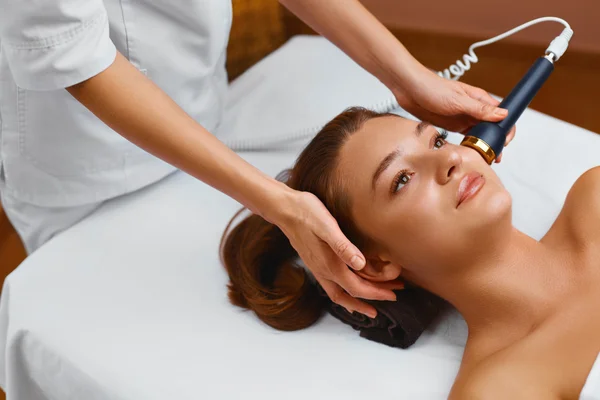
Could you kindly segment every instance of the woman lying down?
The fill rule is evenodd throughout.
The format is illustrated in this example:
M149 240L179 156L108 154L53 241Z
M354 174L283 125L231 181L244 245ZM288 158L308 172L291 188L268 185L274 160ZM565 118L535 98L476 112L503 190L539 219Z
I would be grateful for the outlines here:
M229 293L232 303L253 310L260 319L279 330L301 329L314 323L325 309L362 332L363 337L404 348L413 343L445 301L454 306L466 320L469 333L460 369L449 399L578 399L600 385L600 356L600 318L600 166L583 173L570 190L562 211L546 235L539 242L516 229L511 223L512 198L490 166L472 149L448 143L435 127L389 114L380 114L353 107L329 122L303 151L288 175L287 184L294 189L313 193L326 205L344 232L369 260L366 267L357 273L364 279L380 282L403 280L407 288L397 291L397 302L371 302L379 311L375 320L347 312L333 305L304 268L296 266L297 255L281 231L258 216L252 214L223 236L222 257L230 278Z

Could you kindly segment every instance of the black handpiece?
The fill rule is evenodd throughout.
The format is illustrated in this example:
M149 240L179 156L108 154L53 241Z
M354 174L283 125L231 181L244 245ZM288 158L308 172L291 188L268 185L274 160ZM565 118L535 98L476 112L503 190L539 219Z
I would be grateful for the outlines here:
M461 145L476 149L490 165L499 156L503 149L507 134L527 107L554 69L553 59L553 55L549 54L536 60L536 61L521 80L513 89L507 97L500 103L499 107L504 108L508 110L508 116L503 120L497 123L487 122L481 122L474 126L466 135L461 144Z

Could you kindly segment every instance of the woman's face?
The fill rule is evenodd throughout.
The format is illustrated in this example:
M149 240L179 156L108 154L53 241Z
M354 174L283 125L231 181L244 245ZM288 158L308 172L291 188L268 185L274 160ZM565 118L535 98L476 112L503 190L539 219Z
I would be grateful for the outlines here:
M441 267L450 258L468 254L467 250L473 246L483 245L489 231L511 225L511 198L495 173L477 152L466 147L446 142L433 126L393 116L387 116L368 120L342 147L337 172L342 178L345 193L350 197L352 215L357 228L373 240L377 248L377 256L384 261L392 262L413 273L425 272L430 273ZM464 177L481 177L478 192L460 203L460 187Z

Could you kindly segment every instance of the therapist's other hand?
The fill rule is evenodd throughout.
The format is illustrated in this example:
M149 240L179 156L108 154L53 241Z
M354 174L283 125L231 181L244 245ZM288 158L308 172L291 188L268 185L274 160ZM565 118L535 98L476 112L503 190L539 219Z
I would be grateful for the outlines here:
M401 288L401 286L393 288L388 284L375 284L360 277L351 270L348 266L355 270L359 270L365 267L365 258L358 249L343 234L336 221L318 198L311 193L307 192L291 191L282 203L280 212L273 221L284 233L305 264L326 292L332 301L344 307L350 312L355 311L374 318L377 313L376 309L358 298L377 300L397 300L392 290Z
M508 114L507 110L498 108L499 102L482 89L460 82L445 79L424 67L419 66L417 70L396 87L391 88L401 107L416 117L453 132L467 133L470 128L481 121L497 122L503 120ZM506 145L513 139L516 131L514 127L507 136ZM497 159L498 163L501 156Z

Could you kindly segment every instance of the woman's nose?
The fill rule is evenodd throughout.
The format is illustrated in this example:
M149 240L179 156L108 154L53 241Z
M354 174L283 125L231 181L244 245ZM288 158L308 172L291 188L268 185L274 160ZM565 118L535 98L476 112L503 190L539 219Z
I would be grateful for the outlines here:
M459 171L462 164L462 157L459 152L455 149L449 147L443 151L440 152L438 160L439 160L436 175L437 175L437 179L440 184L445 184L453 179L453 178Z

